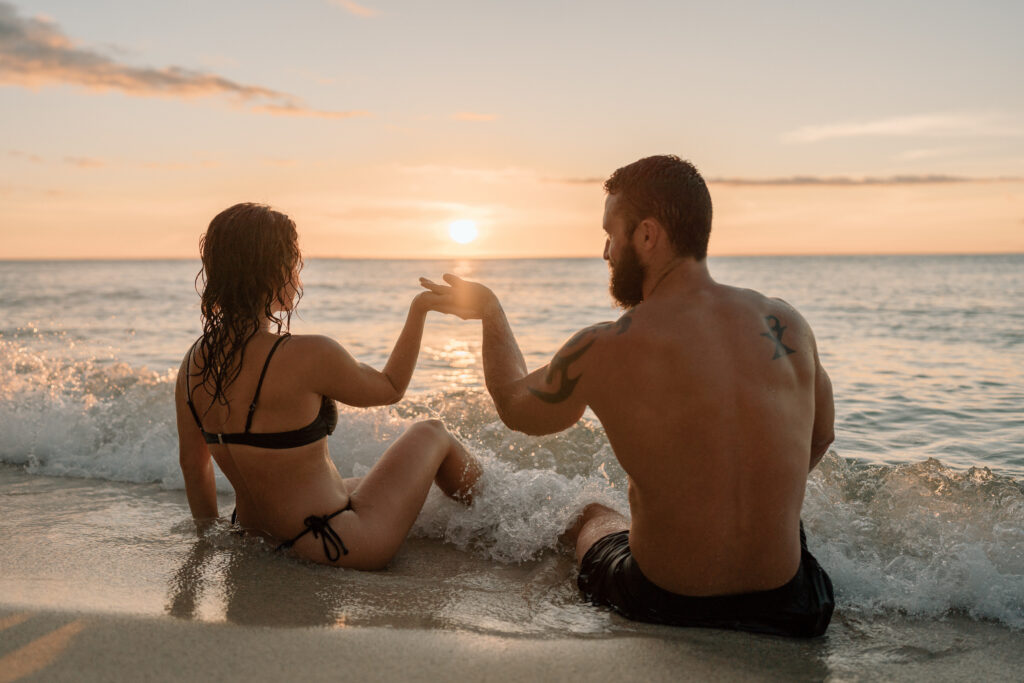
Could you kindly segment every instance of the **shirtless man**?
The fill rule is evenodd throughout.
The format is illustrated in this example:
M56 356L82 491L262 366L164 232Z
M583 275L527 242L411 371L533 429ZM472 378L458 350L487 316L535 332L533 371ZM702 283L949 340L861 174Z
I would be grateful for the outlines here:
M807 549L800 518L807 477L833 441L834 407L830 379L821 365L810 326L792 306L754 291L720 284L712 279L705 260L712 216L711 196L694 166L673 156L656 156L619 168L606 182L604 258L611 264L611 294L627 311L618 321L584 328L567 341L548 365L529 373L496 295L482 285L445 274L446 286L422 280L424 286L448 298L444 312L482 320L484 369L487 387L506 426L530 434L549 434L571 427L589 405L600 420L629 481L630 520L602 505L588 505L569 535L575 538L580 588L591 601L608 605L628 618L666 624L728 628L803 637L820 636L829 624L834 602L831 581Z

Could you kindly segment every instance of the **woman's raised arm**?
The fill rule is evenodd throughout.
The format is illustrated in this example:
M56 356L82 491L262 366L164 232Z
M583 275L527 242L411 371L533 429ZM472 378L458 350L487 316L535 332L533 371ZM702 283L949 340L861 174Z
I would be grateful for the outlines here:
M401 400L408 386L417 362L423 332L426 313L432 309L438 296L430 292L423 292L416 296L411 303L405 324L383 370L379 371L354 359L340 344L326 337L315 337L315 357L310 365L315 391L350 405L362 407L393 404Z

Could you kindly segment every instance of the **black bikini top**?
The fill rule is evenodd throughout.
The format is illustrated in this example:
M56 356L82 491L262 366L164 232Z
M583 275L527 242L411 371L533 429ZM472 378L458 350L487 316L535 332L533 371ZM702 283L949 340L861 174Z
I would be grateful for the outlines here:
M250 433L251 424L262 386L271 358L278 347L290 334L284 334L276 341L268 354L249 408L244 433L213 433L205 431L191 399L191 390L187 399L187 404L207 444L238 444L270 449L281 449L299 447L319 440L333 433L338 421L338 413L335 401L323 395L319 412L310 424L305 427L290 431L271 433ZM190 352L187 368L190 369L191 356Z

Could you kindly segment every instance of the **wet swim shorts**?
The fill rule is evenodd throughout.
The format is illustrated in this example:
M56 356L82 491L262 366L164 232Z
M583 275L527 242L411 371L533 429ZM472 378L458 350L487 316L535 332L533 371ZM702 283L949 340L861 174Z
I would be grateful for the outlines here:
M680 595L664 590L647 579L633 559L629 546L628 530L614 533L599 539L587 552L581 566L577 585L590 602L609 606L622 615L632 620L671 625L730 629L797 637L814 637L824 634L834 609L834 595L831 580L807 549L805 533L800 523L801 562L795 577L777 589L734 595L699 597Z

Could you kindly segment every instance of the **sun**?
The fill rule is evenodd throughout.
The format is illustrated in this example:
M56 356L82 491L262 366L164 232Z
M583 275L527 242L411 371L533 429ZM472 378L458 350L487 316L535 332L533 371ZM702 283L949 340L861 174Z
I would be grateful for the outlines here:
M462 244L467 244L475 240L479 234L475 220L461 219L452 222L449 226L449 233L451 238L456 242Z

